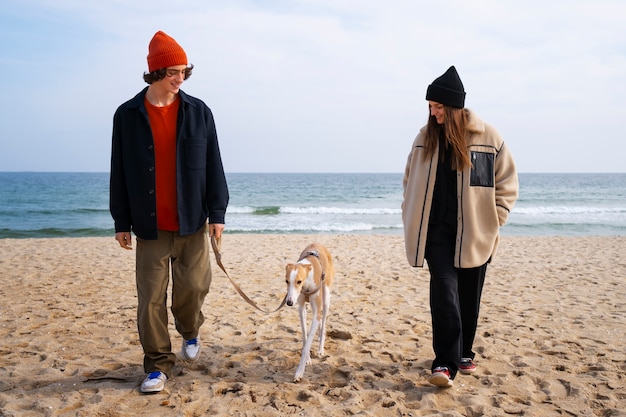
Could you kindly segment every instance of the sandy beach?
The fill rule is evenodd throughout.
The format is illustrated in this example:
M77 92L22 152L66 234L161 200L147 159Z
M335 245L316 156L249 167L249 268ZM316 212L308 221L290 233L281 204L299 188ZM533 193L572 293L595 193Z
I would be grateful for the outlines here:
M302 382L292 382L300 356L301 338L296 307L287 307L269 315L252 308L238 295L213 258L213 282L203 310L207 319L200 332L203 348L199 362L179 362L163 393L143 395L137 390L144 376L135 318L134 252L123 251L112 238L0 239L0 416L355 416L626 416L626 237L505 237L488 272L475 347L478 370L473 376L458 375L451 389L436 388L427 383L432 357L427 269L413 269L405 262L402 236L342 235L226 235L222 242L223 264L242 289L263 308L273 311L285 295L284 264L295 261L305 245L315 240L327 246L335 257L336 273L328 322L325 357L317 357L315 348ZM179 351L181 340L170 321L173 350Z

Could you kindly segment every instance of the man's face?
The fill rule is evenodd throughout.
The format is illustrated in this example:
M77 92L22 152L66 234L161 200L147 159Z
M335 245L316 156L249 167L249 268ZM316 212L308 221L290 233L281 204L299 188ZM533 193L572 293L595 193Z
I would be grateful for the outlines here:
M172 94L177 94L179 91L182 84L185 80L185 71L188 67L185 65L180 65L176 66L166 68L167 75L162 79L152 84L165 92Z

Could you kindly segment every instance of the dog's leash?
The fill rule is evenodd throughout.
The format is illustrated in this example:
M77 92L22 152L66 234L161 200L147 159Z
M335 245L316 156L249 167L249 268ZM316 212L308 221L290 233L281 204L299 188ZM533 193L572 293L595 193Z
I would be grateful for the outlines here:
M217 263L220 268L226 275L229 279L231 283L243 299L249 304L255 308L260 311L268 314L273 313L281 309L285 305L287 297L287 293L281 303L275 310L271 311L264 310L260 307L244 293L234 280L230 276L223 265L221 259L222 255L220 250L221 244L221 239L216 239L213 234L211 237L211 243L215 257Z

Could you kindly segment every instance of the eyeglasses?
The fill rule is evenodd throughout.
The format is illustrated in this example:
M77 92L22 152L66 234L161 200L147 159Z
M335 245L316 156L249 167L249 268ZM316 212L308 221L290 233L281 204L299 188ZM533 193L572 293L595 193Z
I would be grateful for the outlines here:
M172 68L167 68L166 71L166 76L169 77L174 77L180 75L178 74L182 74L185 79L189 77L190 76L192 72L193 66L192 67L188 67L181 70Z

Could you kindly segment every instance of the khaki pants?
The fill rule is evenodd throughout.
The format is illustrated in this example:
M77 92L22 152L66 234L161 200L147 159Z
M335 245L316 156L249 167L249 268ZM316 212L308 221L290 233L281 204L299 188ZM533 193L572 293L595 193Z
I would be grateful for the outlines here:
M205 319L201 309L211 283L210 253L208 238L205 226L193 235L181 236L176 232L158 231L158 240L137 239L136 266L136 279L138 299L137 315L139 336L144 352L144 372L161 371L169 377L176 360L176 354L172 352L170 336L168 330L167 294L170 266L172 272L171 309L177 330L184 339L188 340L198 336L199 329Z

